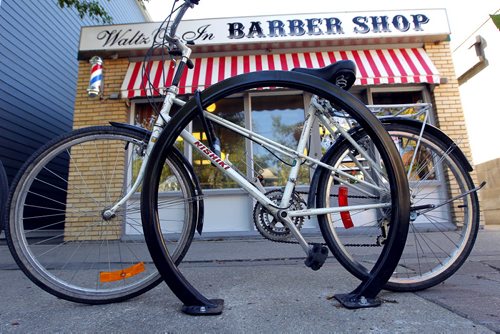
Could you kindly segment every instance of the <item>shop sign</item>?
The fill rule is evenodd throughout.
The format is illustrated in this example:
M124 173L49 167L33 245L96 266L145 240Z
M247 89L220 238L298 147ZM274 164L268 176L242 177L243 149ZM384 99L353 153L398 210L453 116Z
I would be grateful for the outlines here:
M179 37L186 41L191 41L198 45L224 45L230 43L238 44L247 43L258 43L347 39L381 38L423 36L446 36L450 33L446 11L442 9L428 9L424 10L411 10L371 12L320 13L316 14L295 14L275 16L227 18L182 21L177 32ZM159 23L138 24L84 27L81 32L80 45L80 51L110 51L147 49L151 46L155 36L161 39L165 31L158 31Z

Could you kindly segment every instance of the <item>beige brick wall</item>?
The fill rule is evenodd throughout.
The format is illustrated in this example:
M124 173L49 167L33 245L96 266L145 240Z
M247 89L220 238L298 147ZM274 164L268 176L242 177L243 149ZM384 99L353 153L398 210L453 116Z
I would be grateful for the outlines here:
M438 127L454 140L465 154L472 165L472 157L467 129L463 111L458 82L456 76L449 42L441 42L439 43L426 43L424 47L440 74L441 78L445 79L445 83L435 86L432 96L433 100L434 110ZM456 183L450 177L448 181L453 195L458 194ZM476 171L471 174L475 185L478 185L478 179ZM484 224L484 218L481 214L481 224Z
M77 90L75 105L74 120L74 128L78 128L95 125L108 125L109 121L122 122L128 122L129 110L124 100L110 100L109 97L111 93L119 93L126 72L130 61L126 58L113 60L111 59L104 59L103 68L104 77L103 98L90 98L87 94L87 88L89 83L90 73L90 64L86 61L80 61L79 68Z
M65 225L65 240L109 240L121 238L123 217L118 216L109 221L104 221L101 215L103 210L113 204L114 199L119 199L124 188L125 173L124 168L126 156L119 142L108 142L97 145L93 143L79 145L74 147L71 152L71 158L67 202L68 212ZM89 98L86 91L90 76L90 64L86 61L80 61L74 117L74 129L79 128L98 125L109 125L110 121L127 123L129 119L129 108L124 100L109 100L109 95L113 93L119 93L129 63L128 59L121 59L111 60L105 59L103 64L104 72L104 86L102 98ZM97 170L95 166L99 166L103 169Z
M449 46L449 42L442 42L438 43L429 43L425 44L425 48L429 56L438 70L442 78L447 79L447 82L436 86L433 92L433 102L437 118L438 126L449 136L457 142L468 158L472 163L472 159L467 130L461 102L459 87L454 68L451 51Z

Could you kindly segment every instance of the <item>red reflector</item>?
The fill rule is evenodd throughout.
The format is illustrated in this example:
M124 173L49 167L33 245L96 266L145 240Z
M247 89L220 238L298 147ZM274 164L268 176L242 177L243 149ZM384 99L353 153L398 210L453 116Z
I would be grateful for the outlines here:
M348 188L343 186L339 186L338 199L338 203L340 207L344 206L348 206ZM349 211L342 211L344 212L340 212L340 214L344 227L347 229L354 227L354 225Z

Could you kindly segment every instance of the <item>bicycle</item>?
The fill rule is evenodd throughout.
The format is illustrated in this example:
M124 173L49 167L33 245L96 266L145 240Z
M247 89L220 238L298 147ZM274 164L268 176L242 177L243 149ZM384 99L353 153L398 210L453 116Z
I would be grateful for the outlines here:
M60 297L74 301L88 303L101 303L119 301L135 296L150 289L159 283L161 279L155 271L149 273L148 258L138 261L139 256L128 254L134 260L124 261L116 261L117 266L112 271L110 267L105 271L96 266L103 260L86 258L87 270L95 271L93 280L86 277L79 277L83 287L77 286L72 282L74 273L69 275L69 282L64 281L60 274L56 275L40 263L39 256L31 252L27 239L24 235L32 231L24 231L23 223L14 223L10 226L18 226L10 244L14 254L21 254L14 256L28 276L44 289ZM134 155L143 157L138 160L147 160L155 142L149 140L150 133L144 130L140 130L135 127L114 123L112 127L77 130L79 138L74 144L80 144L79 140L86 142L97 140L92 131L100 131L100 135L109 139L116 136L125 142L132 143L136 148L128 147L124 155L129 162L133 162L135 166L134 176L128 175L124 182L123 193L113 195L115 200L110 200L98 210L97 219L109 222L117 219L117 212L121 212L122 217L137 216L138 209L129 201L139 198L135 192L140 186L146 164L130 158ZM162 238L176 241L183 240L174 250L170 249L175 263L179 263L187 250L192 239L195 227L201 233L203 213L203 194L190 165L177 150L173 150L172 157L170 156L166 159L168 164L174 167L174 177L168 177L168 170L162 178L162 190L171 190L169 197L176 192L172 191L183 188L181 198L177 201L171 201L171 203L185 203L184 216L178 219L178 225L186 223L179 238L178 232L179 228L175 228ZM256 206L257 217L266 223L263 228L276 239L287 240L293 231L298 234L293 227L287 227L282 222L277 222L272 212L271 213L259 202ZM184 102L175 97L175 89L170 88L171 95L167 95L167 103L163 107L159 121L165 123L168 118L168 111L173 104L184 105ZM27 186L23 187L11 199L10 203L14 203L13 207L23 206L24 200L21 195L25 191ZM296 209L304 208L303 203L296 192L292 190L291 201L290 205ZM38 152L38 156L46 156L48 152L53 150L53 146L59 146L57 140L48 144ZM272 190L268 195L273 202L284 201L282 191ZM46 159L39 162L34 158L26 163L26 166L20 175L25 174L30 165L37 164L46 164ZM212 155L213 162L223 168L228 167L230 163ZM321 73L329 73L324 79L329 79L336 82L331 68ZM113 283L124 285L120 289L101 287L101 285L109 285ZM303 218L298 216L291 219L299 229ZM20 215L19 208L15 214L11 213L11 221L17 222L19 220L15 215ZM120 245L121 235L117 231L114 238L116 244ZM305 251L309 253L310 247L298 236ZM161 122L156 128L156 138L163 130ZM177 55L182 54L183 46L176 50L171 50L171 53ZM277 147L281 150L287 151L289 155L295 154L293 150ZM351 72L338 73L340 79L345 80L340 74L353 76ZM239 83L230 89L236 91L242 89ZM257 181L251 180L254 187L262 189ZM139 233L141 228L136 224L130 226ZM140 278L146 270L148 268L148 279ZM208 120L207 125L216 120L210 119L210 114L205 114ZM164 218L166 209L157 210ZM321 253L324 249L316 245L316 252ZM55 239L50 236L46 240L54 243ZM189 64L189 54L184 60L185 64ZM136 247L145 248L141 243L136 242ZM205 146L199 142L199 148L205 150ZM18 186L26 181L16 180ZM176 22L180 21L183 15L178 15ZM359 182L354 178L349 178L350 182ZM182 73L182 68L177 68L176 73ZM67 139L59 139L64 142L73 142ZM366 278L367 270L360 277ZM62 246L70 243L62 240ZM57 287L51 287L54 280ZM267 81L254 84L263 85ZM137 240L124 240L130 243ZM66 137L75 136L73 132ZM111 147L116 145L104 145L104 147ZM382 254L387 251L382 247ZM324 118L330 117L326 112ZM32 180L38 177L31 175ZM108 268L112 262L108 260ZM19 239L17 246L14 241ZM160 224L165 230L165 224ZM165 204L159 203L160 208ZM315 84L322 84L317 80ZM65 144L68 148L72 144ZM101 190L108 191L107 187ZM374 270L372 275L377 276ZM89 288L92 283L95 287ZM318 71L311 74L317 75ZM314 255L309 258L314 260ZM145 250L141 249L141 255ZM57 246L58 250L63 247ZM198 107L198 112L202 109ZM210 129L207 134L211 133ZM161 195L165 196L166 192ZM323 233L331 233L327 231Z

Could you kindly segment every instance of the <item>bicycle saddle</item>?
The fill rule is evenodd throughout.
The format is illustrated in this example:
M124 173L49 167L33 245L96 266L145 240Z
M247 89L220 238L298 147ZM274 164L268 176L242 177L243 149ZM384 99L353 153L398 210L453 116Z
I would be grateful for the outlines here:
M350 60L341 60L329 65L322 68L315 69L305 68L295 68L291 70L293 71L303 73L315 76L325 80L338 86L345 90L349 90L354 83L356 79L356 66L354 62Z

